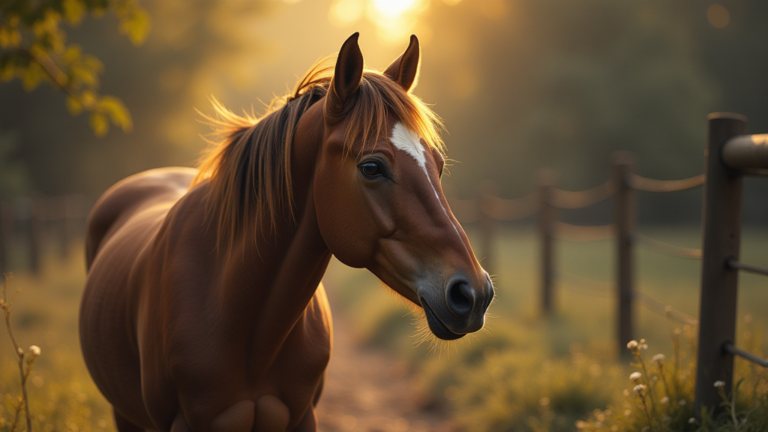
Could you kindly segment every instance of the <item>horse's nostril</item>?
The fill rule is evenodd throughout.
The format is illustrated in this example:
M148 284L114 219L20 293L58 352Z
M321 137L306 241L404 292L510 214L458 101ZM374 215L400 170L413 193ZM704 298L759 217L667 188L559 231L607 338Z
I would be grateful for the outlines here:
M470 284L466 280L458 279L459 280L452 281L448 289L448 307L450 311L459 316L466 316L470 314L475 304L475 294Z

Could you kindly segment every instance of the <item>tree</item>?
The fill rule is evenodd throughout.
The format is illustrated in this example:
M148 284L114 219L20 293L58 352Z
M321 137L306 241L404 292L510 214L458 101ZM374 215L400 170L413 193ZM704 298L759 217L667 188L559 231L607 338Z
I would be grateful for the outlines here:
M73 116L85 111L90 113L89 125L96 136L104 136L108 131L110 122L126 132L132 130L132 121L129 111L121 100L114 96L99 94L99 76L103 70L103 63L97 58L84 52L79 45L68 43L66 32L62 25L67 24L71 27L77 27L87 15L97 19L108 12L113 12L119 21L119 31L125 34L134 45L141 45L147 36L150 26L150 15L139 5L138 0L4 0L0 6L0 79L5 82L18 78L26 91L32 91L42 83L47 83L65 94L67 108Z

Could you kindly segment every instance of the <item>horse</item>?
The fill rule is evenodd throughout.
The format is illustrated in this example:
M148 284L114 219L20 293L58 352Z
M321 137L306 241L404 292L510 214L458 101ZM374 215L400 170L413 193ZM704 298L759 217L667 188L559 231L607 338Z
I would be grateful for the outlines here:
M80 341L86 365L96 385L111 404L117 431L224 432L316 431L316 410L332 348L332 321L327 297L321 280L332 256L350 267L365 268L424 313L429 329L438 339L453 340L483 328L486 310L495 295L492 282L475 257L466 235L449 208L440 184L444 163L439 118L411 91L418 77L421 55L417 37L411 36L409 47L383 73L365 69L357 32L343 43L333 66L316 63L289 94L275 102L262 117L236 115L214 101L216 115L208 117L222 135L197 168L162 168L139 173L117 183L102 195L88 217L86 242L87 278L79 318Z

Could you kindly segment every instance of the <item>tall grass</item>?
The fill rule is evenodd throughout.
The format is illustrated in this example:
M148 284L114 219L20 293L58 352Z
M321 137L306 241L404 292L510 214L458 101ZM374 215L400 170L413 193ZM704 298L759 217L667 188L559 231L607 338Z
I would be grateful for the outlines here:
M6 318L0 340L0 432L40 431L45 432L63 431L80 432L114 432L111 408L98 391L88 375L79 348L77 336L77 314L85 277L81 248L72 248L69 259L63 261L49 253L43 263L43 271L37 276L21 272L9 281L4 311ZM23 352L24 380L21 379L19 365L19 346ZM7 331L12 332L17 344L10 341ZM37 345L25 348L31 341ZM26 391L22 390L22 382Z

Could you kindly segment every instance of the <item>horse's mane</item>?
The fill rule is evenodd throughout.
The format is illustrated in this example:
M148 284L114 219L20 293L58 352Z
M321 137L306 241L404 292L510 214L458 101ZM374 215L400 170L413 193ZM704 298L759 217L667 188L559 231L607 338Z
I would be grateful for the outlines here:
M198 162L199 172L192 184L192 188L204 181L210 181L207 200L207 213L210 219L217 221L219 245L233 246L235 238L245 235L255 240L264 217L269 218L273 231L279 218L293 218L293 189L291 171L291 151L294 137L299 120L310 107L326 95L333 75L335 57L329 57L315 63L297 83L293 91L284 96L274 98L268 106L265 114L258 118L253 112L238 116L213 98L214 116L202 115L214 129L211 147ZM348 151L355 142L363 141L363 147L388 136L387 116L391 114L422 137L432 147L444 152L444 145L440 135L442 125L438 116L417 97L407 92L398 84L376 71L366 70L363 75L356 103L348 114L349 120L345 138L345 147Z

